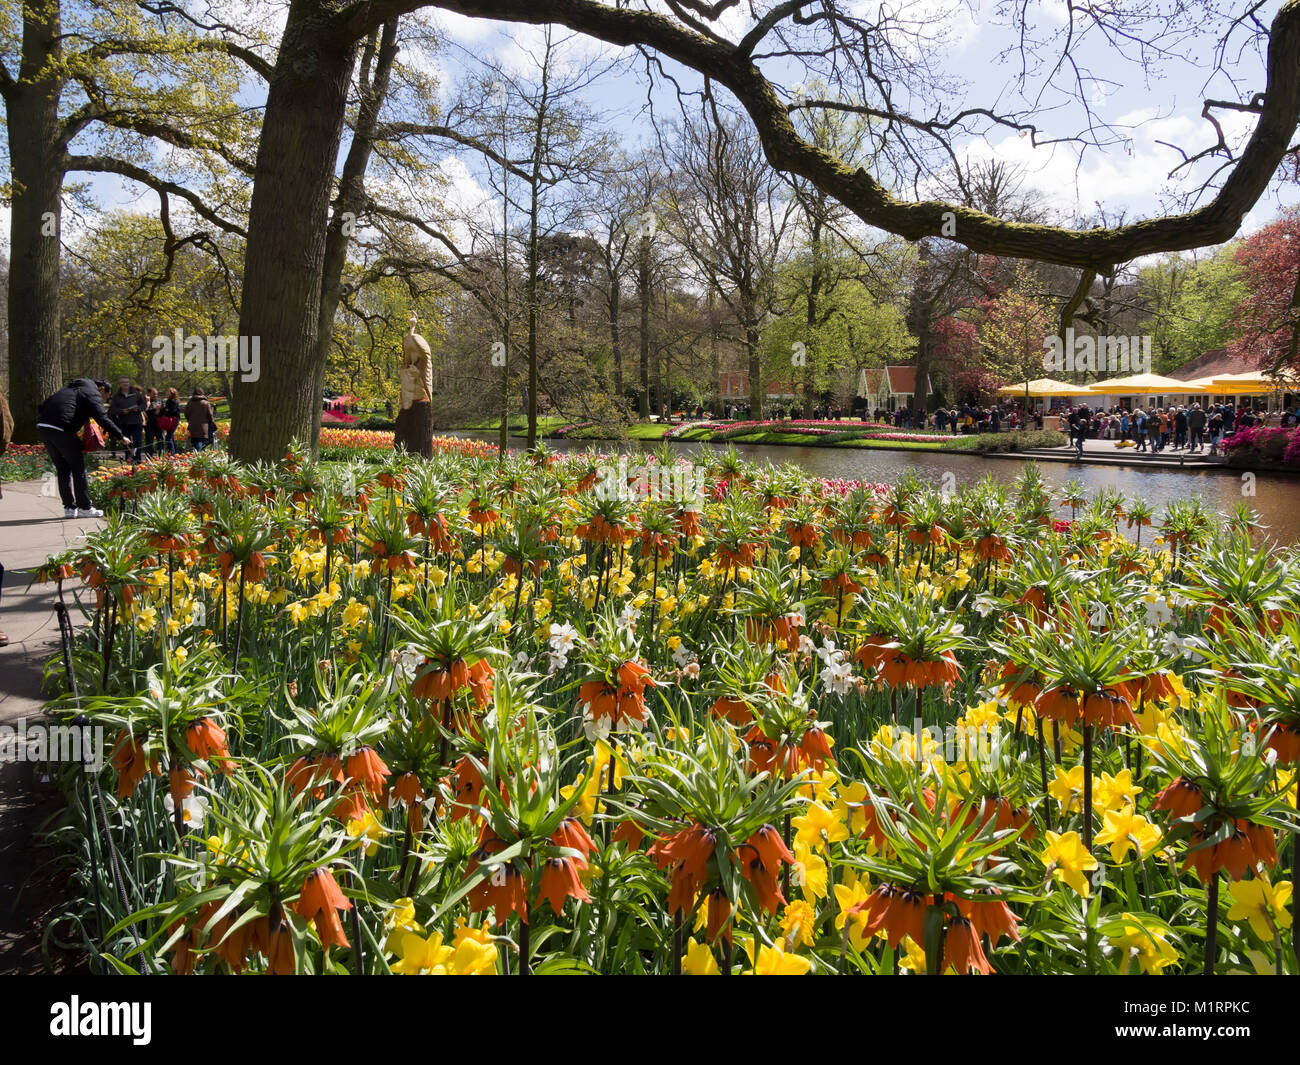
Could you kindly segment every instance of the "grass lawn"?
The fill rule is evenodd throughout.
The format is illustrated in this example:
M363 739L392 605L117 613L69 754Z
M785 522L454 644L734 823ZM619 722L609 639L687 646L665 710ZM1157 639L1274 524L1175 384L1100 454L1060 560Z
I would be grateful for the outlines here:
M635 423L627 427L627 434L629 438L655 440L661 439L671 426L659 423Z
M500 426L500 417L496 416L475 422L451 426L451 429L466 431L491 431L498 430ZM556 416L539 416L537 420L538 429L540 433L548 432L570 423L569 419ZM528 423L526 416L515 416L509 420L509 432L514 433L526 432Z
M901 449L912 450L939 451L950 449L947 442L877 440L869 438L845 441L835 446L855 448L871 448L889 450Z

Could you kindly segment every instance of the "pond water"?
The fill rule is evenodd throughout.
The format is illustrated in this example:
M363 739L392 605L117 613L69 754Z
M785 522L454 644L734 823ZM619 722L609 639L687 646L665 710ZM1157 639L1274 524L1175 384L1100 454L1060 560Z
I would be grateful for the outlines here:
M1244 500L1260 515L1270 537L1282 543L1300 543L1300 478L1284 474L1259 473L1249 485L1240 472L1220 469L1190 471L1050 462L1039 464L1046 482L1055 490L1074 477L1090 494L1107 487L1147 500L1159 510L1167 504L1199 494L1211 510L1226 512ZM1010 485L1024 468L1021 461L944 452L737 444L735 449L745 460L775 464L794 463L820 477L861 480L876 483L894 483L908 471L939 485L947 474L952 474L958 486L988 476ZM607 442L547 440L545 444L555 450L582 450L594 443L604 449L630 453L638 450L636 443L616 447ZM689 454L705 448L723 449L725 445L684 442L674 445ZM452 433L493 441L496 434L477 432ZM1254 496L1242 494L1253 489Z

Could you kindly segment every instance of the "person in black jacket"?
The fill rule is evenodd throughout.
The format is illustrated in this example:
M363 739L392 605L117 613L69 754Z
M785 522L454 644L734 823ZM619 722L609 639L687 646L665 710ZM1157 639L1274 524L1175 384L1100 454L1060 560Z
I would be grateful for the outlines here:
M83 378L74 380L45 400L38 409L37 422L38 436L45 445L55 467L60 495L65 509L65 517L102 517L102 512L92 506L89 495L82 444L78 434L90 420L94 420L114 438L124 438L124 433L108 416L104 406L108 393L108 384Z
M147 406L144 396L139 389L132 387L129 377L120 377L118 391L112 395L107 414L109 418L122 427L125 436L129 441L127 456L133 464L140 462L143 437L145 414Z

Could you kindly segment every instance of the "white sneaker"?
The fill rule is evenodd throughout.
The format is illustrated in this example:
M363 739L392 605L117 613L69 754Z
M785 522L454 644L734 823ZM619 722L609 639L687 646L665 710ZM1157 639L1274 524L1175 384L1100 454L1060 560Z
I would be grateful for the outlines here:
M104 512L97 508L92 507L88 509L77 509L74 515L78 518L103 518Z
M75 518L77 514L76 508L68 507L64 511L65 519Z

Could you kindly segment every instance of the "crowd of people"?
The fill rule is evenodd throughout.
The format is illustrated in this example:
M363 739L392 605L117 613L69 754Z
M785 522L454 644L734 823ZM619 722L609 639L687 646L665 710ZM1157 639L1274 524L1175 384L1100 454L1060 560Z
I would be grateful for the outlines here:
M184 421L192 450L202 450L216 441L216 424L214 408L202 390L195 390L183 409L177 388L168 388L162 396L155 387L144 389L123 376L108 402L107 416L124 431L122 455L134 463L140 462L143 455L178 454L176 433ZM115 445L111 453L116 454L118 449Z
M105 443L99 431L87 429L93 422L107 435L111 453L138 464L144 455L177 454L175 434L183 422L193 450L202 450L216 441L215 409L202 391L196 389L183 409L176 388L169 388L162 397L155 388L142 389L123 376L114 392L106 381L77 378L45 399L37 413L37 432L54 466L59 493L67 518L103 516L90 501L84 455Z
M863 405L856 406L849 416L853 420L868 421L916 431L933 430L952 434L998 432L1023 428L1025 421L1021 408L1009 403L983 407L971 404L939 408L932 412L917 412L909 405L888 409L868 409ZM775 404L767 414L773 420L810 418L814 420L841 420L846 416L842 407L827 405L808 408ZM728 405L724 406L724 419L744 421L751 417L751 408L748 404ZM1034 428L1042 429L1043 414L1036 412L1029 416ZM704 410L702 406L696 408L696 417L704 418Z
M1123 406L1110 410L1093 411L1086 406L1075 408L1062 418L1062 426L1068 428L1071 441L1081 457L1086 439L1111 439L1120 443L1132 441L1137 451L1153 453L1169 450L1191 454L1207 450L1210 455L1217 454L1219 441L1237 430L1262 423L1265 416L1244 404L1236 406L1229 403L1201 404L1195 401L1189 406L1175 405L1145 408L1137 406L1132 409ZM1281 413L1281 426L1286 427L1297 423L1295 410L1288 410Z

